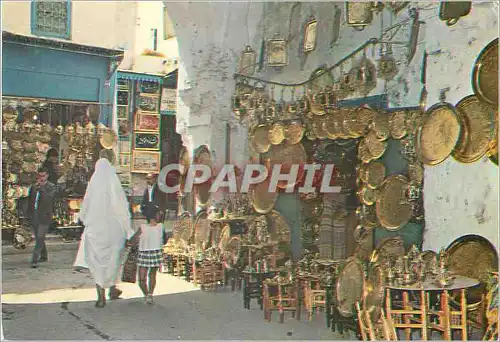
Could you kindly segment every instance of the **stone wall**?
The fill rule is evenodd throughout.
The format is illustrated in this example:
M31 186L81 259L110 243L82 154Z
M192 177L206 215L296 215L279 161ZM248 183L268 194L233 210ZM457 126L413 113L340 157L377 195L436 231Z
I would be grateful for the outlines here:
M190 151L201 144L207 144L215 153L217 165L225 161L225 123L231 124L231 160L239 166L247 160L248 152L246 128L234 120L231 111L231 98L234 88L233 74L236 70L238 59L245 46L249 45L259 54L262 41L278 34L288 40L289 65L279 71L265 67L254 76L266 79L291 83L306 80L317 67L332 65L369 39L379 37L382 29L408 18L408 7L395 16L387 10L375 15L373 23L361 32L345 25L344 2L264 3L177 3L165 2L174 25L178 41L181 64L179 75L178 133L183 134L183 141ZM449 87L446 100L454 105L463 97L472 93L470 81L472 68L477 55L485 45L498 36L498 6L492 2L475 2L470 15L459 20L456 25L449 27L438 19L439 3L410 3L419 10L421 25L416 52L410 62L406 62L406 46L394 46L394 56L400 61L398 74L390 83L378 80L377 87L368 95L387 94L391 107L417 106L422 86L420 82L423 52L428 51L427 73L428 107L438 101L440 89ZM474 233L486 236L498 249L498 175L498 168L486 159L467 165L460 164L450 158L440 165L425 168L425 218L424 248L437 250L461 235ZM305 24L312 15L318 22L318 38L315 51L306 54L301 50ZM332 41L335 9L342 11L339 40ZM394 39L403 42L409 40L409 25L403 25ZM379 46L365 50L366 56L374 61L378 60ZM351 67L347 62L343 70L335 70L332 75L337 78ZM291 95L285 92L285 100ZM278 100L281 93L277 90Z

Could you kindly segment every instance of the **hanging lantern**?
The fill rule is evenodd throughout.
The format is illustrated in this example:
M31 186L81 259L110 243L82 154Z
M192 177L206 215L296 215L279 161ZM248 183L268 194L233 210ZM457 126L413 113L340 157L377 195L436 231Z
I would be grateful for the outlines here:
M256 55L255 51L249 46L246 46L244 51L242 53L240 60L238 73L242 75L250 76L254 74L255 70L256 62Z

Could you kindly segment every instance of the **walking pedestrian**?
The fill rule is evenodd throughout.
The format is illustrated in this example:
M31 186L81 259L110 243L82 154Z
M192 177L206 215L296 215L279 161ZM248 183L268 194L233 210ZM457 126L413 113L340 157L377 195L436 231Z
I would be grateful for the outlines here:
M85 227L74 267L88 268L96 284L97 294L96 307L101 308L106 305L105 289L109 287L109 299L118 299L122 292L116 286L121 263L120 257L126 241L134 235L130 220L129 205L115 169L106 158L101 158L96 163L94 173L89 182L80 211L80 219Z
M46 235L52 222L54 209L54 199L56 191L56 186L48 181L49 177L49 170L43 167L38 170L37 184L31 187L29 196L27 216L35 236L35 245L31 262L32 268L37 268L39 262L44 262L48 261L48 254L45 242Z
M137 263L139 270L139 286L145 297L146 303L153 304L153 294L156 284L156 278L157 272L162 263L162 256L163 258L162 248L164 244L164 234L163 217L163 213L157 205L151 204L145 208L144 212L147 219L147 223L141 225L137 233L140 234L139 239L139 249Z

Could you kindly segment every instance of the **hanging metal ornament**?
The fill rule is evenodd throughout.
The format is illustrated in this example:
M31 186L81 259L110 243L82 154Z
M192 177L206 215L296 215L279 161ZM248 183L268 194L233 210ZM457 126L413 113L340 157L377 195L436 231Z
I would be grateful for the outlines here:
M315 50L317 38L317 29L318 23L312 15L309 19L308 23L306 24L304 37L303 44L303 51L307 53Z
M288 64L288 60L287 41L278 34L276 34L274 38L267 40L268 66L273 67L277 67L277 68L286 66Z
M352 27L357 31L362 31L366 26L370 25L373 20L373 14L374 2L362 2L346 1L346 21L348 25Z
M440 6L439 12L439 16L440 20L445 21L447 26L452 26L456 24L460 18L469 14L471 10L472 5L472 1L441 1Z
M250 46L246 46L244 51L242 53L240 60L238 71L238 73L242 75L251 76L253 75L255 71L256 61L256 53Z

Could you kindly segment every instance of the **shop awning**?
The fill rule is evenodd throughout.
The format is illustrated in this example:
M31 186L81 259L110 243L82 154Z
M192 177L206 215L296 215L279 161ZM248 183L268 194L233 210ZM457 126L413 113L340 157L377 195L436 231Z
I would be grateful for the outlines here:
M118 78L121 79L136 81L151 82L162 84L164 75L148 74L129 71L120 71L119 69L118 74Z

